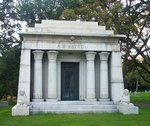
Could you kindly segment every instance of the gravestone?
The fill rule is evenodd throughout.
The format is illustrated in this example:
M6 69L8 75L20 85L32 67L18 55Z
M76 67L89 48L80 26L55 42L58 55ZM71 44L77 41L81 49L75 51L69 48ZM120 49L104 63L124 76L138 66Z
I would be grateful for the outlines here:
M6 101L0 101L0 107L8 107L9 103Z

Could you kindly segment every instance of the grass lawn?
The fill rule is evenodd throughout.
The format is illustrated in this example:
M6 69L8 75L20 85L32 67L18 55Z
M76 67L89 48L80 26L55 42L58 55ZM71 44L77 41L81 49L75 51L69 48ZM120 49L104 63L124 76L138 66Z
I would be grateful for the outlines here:
M11 114L11 106L10 106L6 108L0 108L0 126L149 126L150 124L150 107L142 107L141 106L139 115L123 115L119 113L103 114L44 114L32 115L25 117L12 117ZM136 102L136 100L141 102L139 99L145 99L145 98L141 98L141 96L144 97L148 100L148 94L150 97L150 93L146 94L142 92L140 97L134 98L134 95L132 95L131 100L134 100L132 101ZM144 100L141 101L143 102L145 102Z
M146 102L150 102L150 92L139 92L139 96L137 96L135 97L134 93L131 93L131 102L135 103Z

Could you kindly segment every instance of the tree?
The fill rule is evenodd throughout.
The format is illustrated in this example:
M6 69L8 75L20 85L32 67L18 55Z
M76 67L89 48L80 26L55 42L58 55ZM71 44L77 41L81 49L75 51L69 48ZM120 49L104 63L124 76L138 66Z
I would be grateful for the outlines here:
M21 26L19 20L19 16L17 12L17 8L15 6L15 2L14 4L13 0L3 0L0 4L0 29L1 27L0 34L0 50L4 51L4 50L8 49L13 46L14 46L14 42L15 44L20 42L20 38L17 32L21 29Z
M61 17L65 19L75 20L80 19L82 21L95 21L99 23L100 25L104 25L108 28L106 29L111 29L116 30L115 27L114 28L116 18L117 18L121 17L119 16L122 10L123 6L118 0L105 0L107 1L99 0L82 0L84 1L80 2L80 6L73 8L75 9L69 8L65 9L62 14ZM64 11L65 12L67 12L71 11L74 10L74 14L77 16L74 19L70 18L70 17L72 13L69 15L65 15Z
M42 19L58 19L58 18L61 13L62 9L58 1L59 0L34 0L28 1L30 0L20 0L18 6L20 15L22 20L27 21L29 27L33 27L35 23L40 22L41 22Z
M129 88L127 89L138 92L140 90L149 90L150 86L150 84L145 81L140 75L136 67L132 62L132 60L129 60L129 63L132 65L128 65L127 68L127 73L125 77L125 88ZM149 78L149 75L144 71L142 70L144 69L140 69L139 68L140 72L144 74L146 78ZM138 60L137 62L140 64L148 65L145 63L145 61ZM146 66L146 67L150 69L150 66Z
M35 23L38 23L42 21L40 20L46 19L44 20L51 19L56 19L58 20L60 16L61 15L63 10L69 8L73 8L78 6L81 0L29 0L31 1L27 0L19 0L19 2L18 6L20 15L22 20L27 21L29 27L33 27Z
M4 56L0 58L0 88L1 86L0 91L0 99L3 95L7 95L16 96L18 87L17 89L19 72L19 68L20 60L19 61L20 53L20 45L13 47L6 51L5 52L3 55Z
M21 26L19 20L20 20L19 16L18 11L13 0L3 0L0 4L0 48L2 55L2 57L0 57L0 98L4 95L16 95L18 79L19 66L20 48L20 42L21 40L19 34L17 33L21 28Z
M123 52L122 59L123 57L124 62L123 66L124 70L124 74L126 74L127 66L132 64L127 63L129 62L127 61L132 60L132 62L136 67L137 70L140 75L146 82L150 83L150 80L145 75L149 74L150 76L150 69L147 67L145 66L150 65L150 56L149 47L148 43L150 39L150 31L149 27L150 21L150 15L149 11L150 7L149 1L144 1L144 0L137 2L134 0L128 0L130 1L126 1L126 6L123 13L127 17L122 27L123 35L124 33L127 37L122 41L121 40L121 45ZM140 63L139 63L137 59L142 57L145 63L144 64ZM142 69L142 73L141 71L140 69Z

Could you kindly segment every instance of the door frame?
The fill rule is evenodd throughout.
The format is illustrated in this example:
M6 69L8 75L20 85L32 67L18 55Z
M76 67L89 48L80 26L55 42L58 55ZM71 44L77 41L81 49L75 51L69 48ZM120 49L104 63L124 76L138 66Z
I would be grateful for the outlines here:
M57 89L58 93L57 91L58 96L58 100L61 101L61 62L78 62L79 64L79 100L83 101L84 99L85 101L85 95L86 91L85 93L86 78L86 59L84 53L81 55L81 52L79 56L75 56L75 57L71 55L66 57L65 53L60 54L60 52L57 59L57 85L58 83L57 87L58 91Z

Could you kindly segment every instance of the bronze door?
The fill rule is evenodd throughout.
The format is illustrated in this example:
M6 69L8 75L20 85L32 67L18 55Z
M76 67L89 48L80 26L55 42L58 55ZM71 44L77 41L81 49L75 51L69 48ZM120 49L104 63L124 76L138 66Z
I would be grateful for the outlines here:
M62 62L61 65L61 100L79 100L79 63L69 62Z

